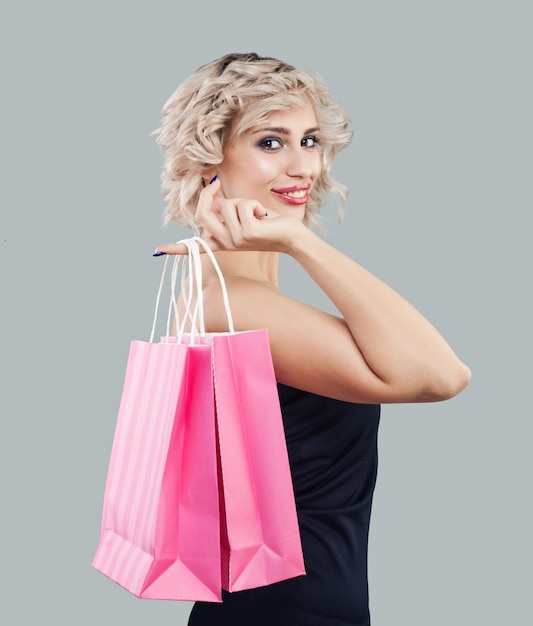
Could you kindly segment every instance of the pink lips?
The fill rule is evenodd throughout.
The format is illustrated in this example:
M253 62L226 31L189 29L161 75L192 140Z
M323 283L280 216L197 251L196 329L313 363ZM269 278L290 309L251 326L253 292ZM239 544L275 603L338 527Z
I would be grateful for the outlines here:
M286 203L294 205L302 205L307 203L309 196L310 185L301 185L299 186L293 186L280 189L272 190L272 193Z

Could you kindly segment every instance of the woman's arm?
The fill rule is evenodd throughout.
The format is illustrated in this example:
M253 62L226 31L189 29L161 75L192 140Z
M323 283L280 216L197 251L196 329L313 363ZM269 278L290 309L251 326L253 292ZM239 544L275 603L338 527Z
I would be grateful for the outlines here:
M289 254L298 262L337 307L342 317L333 316L289 298L267 283L233 275L226 278L236 330L267 328L278 382L346 401L383 403L437 401L451 398L462 390L470 381L470 370L458 358L437 330L410 304L384 283L354 261L322 240L298 220L288 217L264 217L264 210L251 200L220 200L215 210L223 216L223 222L212 211L213 190L206 188L197 218L212 236L212 248L220 250L275 250ZM207 325L211 331L226 330L226 320L219 287L215 281L205 290ZM179 251L173 246L163 246L159 249L170 253Z
M236 330L246 330L264 328L268 330L276 377L279 382L315 393L347 401L369 403L422 402L445 400L459 393L471 379L469 369L460 361L437 331L408 303L345 256L341 262L347 266L331 272L318 261L302 262L304 267L329 296L345 317L334 316L294 300L267 284L240 277L233 277L226 280ZM227 323L218 282L213 281L205 292L206 324L210 331L227 331ZM338 252L332 248L330 260L338 261ZM326 245L319 241L316 250Z
M416 309L389 287L361 266L320 239L307 229L291 239L289 254L295 258L337 307L366 365L375 378L370 384L370 395L376 393L382 402L431 401L448 399L461 391L470 381L470 370L460 361L440 334Z

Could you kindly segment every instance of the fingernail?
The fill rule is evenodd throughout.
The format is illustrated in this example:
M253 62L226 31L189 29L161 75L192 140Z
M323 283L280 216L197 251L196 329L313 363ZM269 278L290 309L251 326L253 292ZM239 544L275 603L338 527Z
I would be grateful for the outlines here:
M167 254L164 252L157 252L153 254L154 257L158 257Z
M216 174L210 181L209 184L210 184L214 183L217 179L218 178Z

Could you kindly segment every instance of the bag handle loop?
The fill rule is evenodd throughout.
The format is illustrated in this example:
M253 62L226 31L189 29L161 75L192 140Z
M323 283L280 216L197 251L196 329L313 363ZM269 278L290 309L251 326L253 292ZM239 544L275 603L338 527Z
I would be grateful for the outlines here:
M213 266L218 276L222 292L225 311L227 319L229 332L233 335L235 332L234 325L229 300L229 298L225 282L224 277L213 252L206 241L197 236L193 237L193 239L198 245L203 247ZM199 292L202 303L202 315L203 313L203 298L202 291L201 288ZM200 257L198 257L198 265L200 265ZM200 273L200 286L201 284L201 271Z
M167 342L170 335L170 322L173 311L176 320L177 336L178 344L182 341L187 320L191 322L191 343L194 343L194 336L205 336L205 327L203 293L201 260L200 247L202 247L213 265L220 283L230 335L235 333L227 289L223 275L213 252L206 242L196 235L195 237L181 240L176 243L186 245L188 251L187 255L177 255L174 260L171 275L171 295L168 309L166 329ZM153 342L162 292L166 274L169 256L166 256L157 294L153 321L149 341ZM176 284L180 267L181 262L180 293L184 296L185 312L181 322L178 312L177 303ZM187 293L185 293L186 277L189 277ZM192 307L193 298L196 293L196 301L194 307ZM185 262L185 256L187 257L187 266Z

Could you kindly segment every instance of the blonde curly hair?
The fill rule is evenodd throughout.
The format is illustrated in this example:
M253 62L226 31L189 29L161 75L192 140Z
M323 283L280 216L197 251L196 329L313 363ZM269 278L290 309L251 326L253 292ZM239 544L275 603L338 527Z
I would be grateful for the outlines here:
M206 173L223 162L225 147L251 128L266 121L272 112L310 104L314 110L320 130L321 172L312 189L306 208L304 221L310 225L318 225L318 211L331 193L340 197L340 217L346 201L347 188L331 177L330 170L338 152L351 142L352 132L348 130L349 121L340 105L332 103L328 90L319 74L294 67L278 59L260 56L255 53L232 53L224 56L200 67L179 86L163 107L161 127L154 132L163 154L163 170L161 176L162 194L167 205L163 215L164 224L174 221L198 231L194 216L199 194L205 183Z

